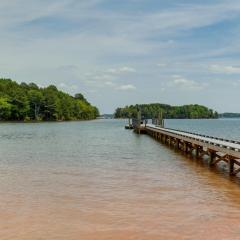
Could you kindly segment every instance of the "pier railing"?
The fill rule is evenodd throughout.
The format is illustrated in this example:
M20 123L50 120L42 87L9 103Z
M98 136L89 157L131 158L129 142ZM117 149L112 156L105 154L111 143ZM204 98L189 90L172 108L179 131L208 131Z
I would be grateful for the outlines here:
M197 157L202 157L205 155L209 155L209 165L213 166L221 162L226 162L229 166L229 174L234 175L240 173L240 141L226 139L207 135L190 132L184 131L168 128L164 128L160 126L152 124L139 124L135 126L135 132L140 133L146 133L158 140L169 145L169 146L173 146L180 150L184 152L193 154Z
M240 144L240 141L227 139L213 136L206 135L193 132L186 131L184 130L183 132L183 130L168 128L164 128L167 130L172 130L177 131L183 133L193 134L197 136L200 136L209 138L213 139L220 140L227 142L233 143Z

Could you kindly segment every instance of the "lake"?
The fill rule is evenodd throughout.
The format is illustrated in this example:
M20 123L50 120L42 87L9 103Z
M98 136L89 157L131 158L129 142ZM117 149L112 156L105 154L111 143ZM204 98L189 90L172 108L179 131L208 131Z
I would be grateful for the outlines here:
M146 135L137 135L124 128L126 121L122 120L98 120L86 122L36 123L0 123L0 240L106 240L115 239L119 240L200 239L239 239L240 229L240 188L239 177L229 177L223 168L209 169L206 162L192 158L165 146ZM220 119L218 120L166 120L166 127L196 132L215 136L240 140L240 119Z

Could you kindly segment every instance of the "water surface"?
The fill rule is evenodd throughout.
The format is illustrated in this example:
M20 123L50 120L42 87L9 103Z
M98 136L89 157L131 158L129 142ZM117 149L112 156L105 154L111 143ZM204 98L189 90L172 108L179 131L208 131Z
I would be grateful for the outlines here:
M7 240L43 240L47 239L52 240L108 240L112 239L131 240L139 239L143 240L174 239L239 239L240 229L240 186L236 178L229 178L224 170L219 169L213 170L209 169L203 161L195 160L157 142L148 136L134 134L130 131L123 129L124 121L120 120L101 120L86 122L42 123L35 124L13 123L0 124L0 240ZM238 139L240 135L240 120L184 120L178 121L169 119L166 126L183 129L187 127L199 132Z

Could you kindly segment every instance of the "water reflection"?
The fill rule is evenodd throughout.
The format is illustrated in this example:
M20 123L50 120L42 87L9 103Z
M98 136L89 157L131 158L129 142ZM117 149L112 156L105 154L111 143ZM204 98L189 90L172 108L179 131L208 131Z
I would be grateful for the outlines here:
M21 240L36 239L100 240L111 239L143 239L239 239L240 201L239 180L235 178L230 178L220 169L208 169L202 161L191 158L161 144L147 136L138 136L123 129L123 121L104 121L82 122L51 124L0 124L1 136L12 136L0 138L0 231L1 239L17 239ZM14 135L31 137L15 138Z

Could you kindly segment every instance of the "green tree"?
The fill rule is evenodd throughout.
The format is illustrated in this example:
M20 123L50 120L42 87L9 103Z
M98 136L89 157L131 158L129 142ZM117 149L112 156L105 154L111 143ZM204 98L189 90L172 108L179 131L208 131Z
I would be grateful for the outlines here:
M0 98L0 120L9 120L9 119L11 115L11 110L12 106L9 102L8 104L8 100L5 98Z
M57 121L68 120L95 119L99 114L98 109L90 104L81 93L76 94L74 97L64 92L60 91L53 85L43 88L38 87L35 83L28 84L24 82L20 84L10 79L0 79L0 120L53 120Z
M195 104L195 105L173 106L158 103L154 103L152 104L148 104L134 105L128 106L121 108L117 108L115 112L115 118L121 118L136 117L137 110L141 110L142 115L146 118L154 118L158 117L159 113L162 112L164 118L181 118L179 119L188 118L192 119L203 118L215 118L219 117L217 112L213 112L213 110L207 108L207 107Z
M42 92L34 89L33 90L29 90L28 93L29 100L30 106L30 115L32 119L39 120L41 119L40 114L39 116L41 107L43 107L43 100L44 98Z

